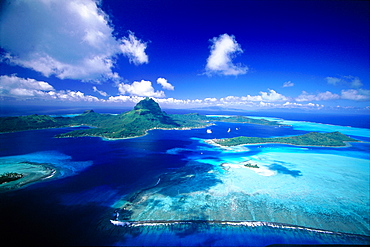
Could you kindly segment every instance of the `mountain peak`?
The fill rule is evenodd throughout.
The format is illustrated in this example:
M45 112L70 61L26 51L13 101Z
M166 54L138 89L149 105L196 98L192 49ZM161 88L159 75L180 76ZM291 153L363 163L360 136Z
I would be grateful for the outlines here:
M144 110L149 111L153 114L163 114L163 113L158 103L156 102L151 98L148 97L138 102L134 108L135 111L142 111Z
M83 114L95 113L94 110L85 110Z

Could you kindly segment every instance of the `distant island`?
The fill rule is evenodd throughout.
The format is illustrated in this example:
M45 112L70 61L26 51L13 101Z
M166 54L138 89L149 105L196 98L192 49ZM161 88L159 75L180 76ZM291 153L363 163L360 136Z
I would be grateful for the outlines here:
M168 114L161 110L160 105L150 98L146 98L135 105L133 110L118 115L104 114L97 113L92 110L85 111L83 114L73 117L53 117L46 115L33 115L13 117L0 117L0 133L40 129L69 127L72 126L87 126L92 128L86 129L80 129L55 136L59 138L68 137L79 137L88 136L112 139L129 138L142 136L146 134L148 130L157 129L183 129L202 128L213 124L213 122L223 122L242 123L266 125L285 126L277 121L271 121L263 119L255 119L242 116L218 117L210 117L196 113L186 114Z
M233 146L240 145L255 144L276 143L293 145L302 146L316 146L337 147L346 146L345 142L360 142L357 140L349 137L337 131L337 132L326 133L312 132L305 134L296 136L284 137L268 138L250 137L242 136L231 138L217 139L207 140L208 143L223 146Z

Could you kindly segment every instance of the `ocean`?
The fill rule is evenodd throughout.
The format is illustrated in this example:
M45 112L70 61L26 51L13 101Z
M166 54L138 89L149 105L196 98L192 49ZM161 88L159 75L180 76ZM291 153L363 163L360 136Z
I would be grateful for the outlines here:
M277 113L265 115L270 119L277 119L291 126L281 127L231 123L219 123L203 129L183 130L152 130L145 136L138 138L110 141L92 137L74 138L52 138L57 134L84 127L49 129L0 134L0 168L24 162L47 164L57 169L57 174L40 182L31 183L19 189L0 193L1 234L2 240L18 245L78 245L161 246L261 246L277 244L370 244L369 194L370 138L369 116L346 117L308 114ZM311 131L326 132L339 131L361 141L342 148L314 147L302 147L279 144L251 145L224 149L205 143L206 139L232 137L241 135L261 137L289 136L303 134ZM258 164L259 169L248 169L239 164L246 161ZM243 114L262 118L263 114ZM77 113L65 110L62 114Z

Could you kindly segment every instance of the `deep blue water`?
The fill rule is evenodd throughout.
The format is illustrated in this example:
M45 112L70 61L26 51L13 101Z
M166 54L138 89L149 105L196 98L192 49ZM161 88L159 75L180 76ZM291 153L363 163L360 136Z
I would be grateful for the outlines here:
M237 245L241 246L250 245L258 246L262 245L287 243L302 244L333 243L351 243L362 244L368 242L369 238L354 235L338 234L328 234L298 229L284 229L277 227L264 226L252 228L244 226L240 227L228 227L217 224L200 223L166 226L155 226L126 228L114 226L109 221L113 218L115 209L112 205L123 196L131 194L138 190L155 185L161 175L186 166L187 155L198 147L199 142L193 138L209 138L204 129L180 131L166 131L156 130L143 137L123 140L107 141L93 137L57 139L52 136L72 130L69 128L64 128L0 134L0 157L12 157L26 154L28 159L46 157L44 162L49 162L64 169L69 169L67 175L54 179L36 183L15 191L0 194L1 233L2 241L10 240L17 245L134 245ZM264 137L302 134L307 132L288 127L282 128L272 128L268 126L232 124L239 132L225 133L230 124L218 123L213 129L213 138L230 137L245 135ZM335 118L332 124L361 127L366 120L359 123L357 118ZM165 151L178 148L186 150L171 156ZM301 120L319 122L322 118L315 116ZM212 157L212 151L203 150L204 154ZM85 165L85 161L92 165L78 167L80 163ZM212 186L211 184L204 184L205 188ZM349 149L356 150L356 144ZM280 167L274 167L278 170L285 171Z

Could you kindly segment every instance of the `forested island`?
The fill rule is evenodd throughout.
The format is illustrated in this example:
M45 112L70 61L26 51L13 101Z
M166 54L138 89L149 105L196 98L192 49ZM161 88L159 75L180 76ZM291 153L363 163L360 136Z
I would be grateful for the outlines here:
M214 122L220 121L222 122L243 123L282 126L278 121L270 121L263 119L255 119L242 116L220 117L210 117L196 113L186 114L168 114L161 110L159 104L149 97L137 103L133 110L118 115L104 114L100 114L90 110L86 111L82 114L74 117L53 117L46 115L35 115L12 117L0 117L0 132L10 132L39 129L69 127L72 126L87 126L92 128L86 129L81 129L58 135L55 137L75 137L90 136L114 139L136 137L141 136L146 134L148 130L157 129L181 129L202 128L210 125Z
M1 184L17 180L23 177L25 175L13 172L8 172L6 173L5 173L1 175L0 176L0 184Z
M305 134L296 136L284 137L267 138L251 137L242 136L231 138L218 139L214 139L208 142L212 144L215 144L223 146L231 146L251 144L277 143L284 144L303 146L318 146L337 147L346 146L345 142L359 142L358 140L354 139L343 134L337 131L337 132L326 133L312 132Z

